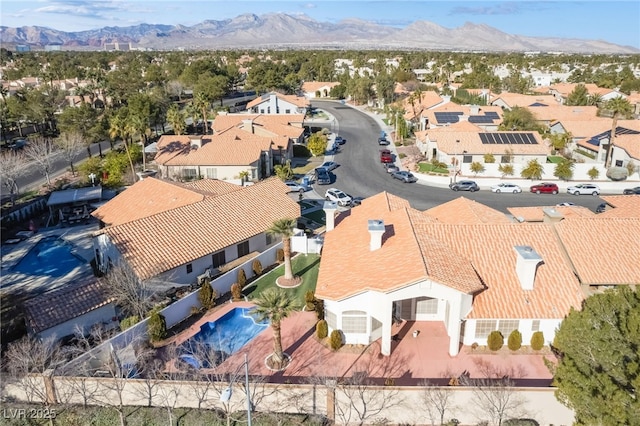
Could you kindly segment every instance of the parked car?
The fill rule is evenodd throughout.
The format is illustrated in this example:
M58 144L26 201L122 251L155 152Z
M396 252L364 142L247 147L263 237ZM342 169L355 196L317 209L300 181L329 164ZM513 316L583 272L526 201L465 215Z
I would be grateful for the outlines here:
M361 204L365 197L356 196L356 197L353 196L349 194L346 195L350 195L348 196L351 197L351 207L357 206L361 205Z
M601 189L597 185L593 184L579 184L577 185L568 187L566 191L570 194L577 195L589 194L595 196L599 195Z
M542 183L530 186L530 192L539 194L544 193L558 194L559 190L558 186L554 183L548 183L544 182Z
M405 183L410 183L417 182L417 178L411 173L408 171L398 171L391 173L392 177L396 179L398 179L404 182Z
M505 192L516 193L521 193L522 189L517 185L512 183L508 183L504 182L506 183L502 183L495 185L491 186L491 191L497 193Z
M325 161L320 167L324 168L328 171L331 171L337 168L338 166L339 165L335 162L331 161Z
M285 183L288 187L289 188L289 192L296 192L303 193L307 191L311 188L300 183L293 181L286 181Z
M387 140L386 137L383 136L378 138L378 144L382 146L385 146L390 145L390 141Z
M342 145L346 143L346 139L340 136L336 136L334 142L340 145Z
M387 172L387 173L391 173L396 172L400 170L395 164L391 163L383 163L383 166Z
M381 151L380 149L380 161L383 163L392 163L393 161L393 157L390 150L386 149L382 149Z
M325 169L321 167L319 167L315 169L315 179L318 185L326 185L331 183L331 178L328 170Z
M336 188L331 188L326 191L325 196L325 200L336 202L340 206L350 206L352 201L351 197L343 191Z
M9 144L8 145L9 148L13 150L19 150L25 147L27 143L28 142L24 139L15 139Z
M624 189L623 192L624 195L635 195L633 194L639 195L640 193L640 186L637 187Z
M475 181L467 180L463 180L456 182L449 185L450 189L454 191L467 191L474 192L479 190L479 187Z

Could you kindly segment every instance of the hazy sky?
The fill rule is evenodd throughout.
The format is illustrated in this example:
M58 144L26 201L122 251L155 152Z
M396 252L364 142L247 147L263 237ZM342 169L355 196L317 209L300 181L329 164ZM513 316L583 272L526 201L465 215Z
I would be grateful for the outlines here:
M2 0L0 7L0 25L14 27L37 25L65 31L78 31L110 26L129 26L142 23L175 25L180 24L189 26L207 20L223 20L247 13L261 14L277 12L292 14L304 14L318 21L336 23L345 18L358 18L382 24L402 27L417 20L429 21L447 28L461 27L466 22L486 24L509 34L531 36L594 39L640 48L640 0L614 1L569 0L545 2L518 0L507 2L479 1L376 1L362 0L268 1L210 0L206 1L176 0Z

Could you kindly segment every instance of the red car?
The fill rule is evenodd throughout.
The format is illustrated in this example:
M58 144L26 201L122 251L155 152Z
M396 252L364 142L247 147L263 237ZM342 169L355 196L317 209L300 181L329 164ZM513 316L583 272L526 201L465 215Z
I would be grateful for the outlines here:
M558 194L559 189L557 185L553 183L546 183L542 182L544 183L537 184L530 187L530 192L539 194L544 193Z
M393 162L393 158L390 150L386 149L382 149L381 151L380 149L380 159L381 163L391 163Z

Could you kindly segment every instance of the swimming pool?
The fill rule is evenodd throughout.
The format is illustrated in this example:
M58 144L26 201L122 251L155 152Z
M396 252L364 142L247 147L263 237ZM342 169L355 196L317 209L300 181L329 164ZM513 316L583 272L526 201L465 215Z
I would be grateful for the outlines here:
M199 332L189 339L182 345L186 352L181 358L192 365L199 367L195 359L188 349L192 347L194 343L203 342L210 348L214 350L224 357L229 356L235 353L252 340L269 326L268 322L257 322L252 313L252 308L234 308L218 319L214 321L208 322L202 325Z
M60 238L56 236L49 236L41 239L11 270L13 272L19 272L24 274L56 277L60 277L69 273L77 267L87 263L72 253L73 246Z

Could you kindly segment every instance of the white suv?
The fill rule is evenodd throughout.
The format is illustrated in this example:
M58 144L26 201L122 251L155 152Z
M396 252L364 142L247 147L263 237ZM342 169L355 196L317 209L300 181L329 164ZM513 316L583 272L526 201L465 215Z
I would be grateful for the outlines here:
M352 199L349 195L338 189L335 188L331 188L326 191L325 196L325 200L336 202L340 206L347 206L351 205Z
M600 195L600 189L597 185L593 184L579 184L577 185L568 187L567 191L569 194L578 195L589 194L595 196Z

